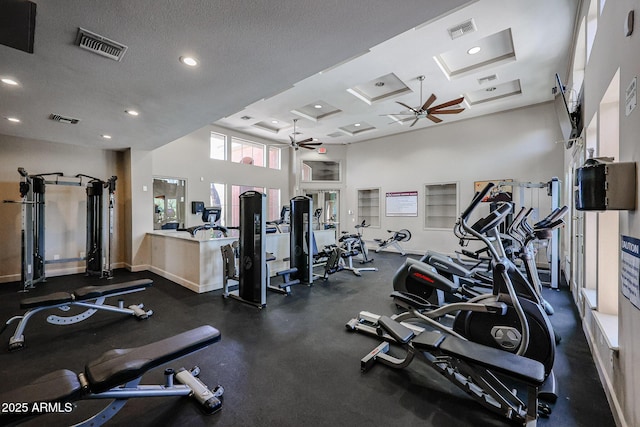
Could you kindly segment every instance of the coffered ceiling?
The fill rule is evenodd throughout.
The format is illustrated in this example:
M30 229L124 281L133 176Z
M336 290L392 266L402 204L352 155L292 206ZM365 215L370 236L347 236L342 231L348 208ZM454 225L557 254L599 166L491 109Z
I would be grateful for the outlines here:
M288 142L296 118L300 139L315 137L326 143L345 144L519 107L551 100L555 72L566 74L571 34L578 0L505 1L495 0L453 0L423 1L351 0L338 5L308 0L230 1L187 0L181 1L61 0L37 2L34 54L0 45L0 77L14 80L17 84L0 83L0 134L102 148L152 150L211 123L276 141ZM441 114L442 123L422 118L411 128L414 118L399 102L417 108L433 93L437 98L433 106L464 95L461 114ZM199 62L191 68L179 61L190 55ZM93 39L82 48L83 32ZM481 50L473 56L466 52L477 45ZM425 76L421 95L419 76Z

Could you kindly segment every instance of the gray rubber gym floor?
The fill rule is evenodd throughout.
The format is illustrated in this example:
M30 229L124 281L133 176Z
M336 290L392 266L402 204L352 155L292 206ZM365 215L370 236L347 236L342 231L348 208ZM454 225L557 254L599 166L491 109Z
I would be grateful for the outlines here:
M89 284L114 283L141 278L153 278L153 286L142 292L125 296L125 305L142 302L155 312L151 318L141 321L115 313L99 312L86 321L70 326L54 326L45 322L47 311L34 316L25 329L26 349L8 353L7 342L16 327L14 323L0 337L4 343L0 349L0 392L7 391L56 369L65 368L78 372L90 361L109 349L143 345L204 324L210 324L221 331L223 340L207 348L166 365L174 368L200 366L202 380L212 388L220 383L225 389L223 410L211 416L203 415L196 404L189 398L154 398L132 399L107 425L146 426L336 426L504 426L506 421L481 407L421 361L416 360L404 370L395 370L379 365L363 375L359 368L359 359L377 345L377 339L345 330L345 323L361 310L392 315L396 310L390 299L392 275L404 259L395 253L375 254L376 272L365 272L361 278L346 271L333 274L327 282L316 281L312 287L295 286L291 296L268 293L268 306L261 310L222 297L219 291L199 295L152 273L117 270L110 281L79 275L50 278L27 295L34 296L72 289ZM555 369L559 384L559 398L549 419L539 419L538 426L615 426L568 290L555 291L545 288L545 297L557 310L550 320L563 339L557 350ZM101 406L99 402L81 401L70 414L36 418L26 425L67 426L83 419ZM18 301L26 295L18 292L18 282L0 285L0 321L22 313ZM163 366L152 370L143 377L142 384L163 384Z

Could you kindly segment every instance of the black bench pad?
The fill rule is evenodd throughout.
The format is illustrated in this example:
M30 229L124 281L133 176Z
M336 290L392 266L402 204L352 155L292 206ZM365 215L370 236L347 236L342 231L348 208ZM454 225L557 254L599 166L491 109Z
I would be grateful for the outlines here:
M103 286L86 286L73 291L73 293L65 292L57 292L42 296L27 298L23 299L20 303L21 309L27 309L50 306L60 304L70 303L74 301L79 301L95 299L103 296L107 296L118 293L151 286L153 281L149 279L138 280Z
M414 347L419 350L432 350L437 348L443 353L453 356L476 365L482 366L496 372L502 373L508 376L533 385L539 386L545 381L545 372L544 365L537 361L505 351L461 339L451 335L444 335L434 331L425 331L412 340Z
M153 281L149 279L141 279L132 281L109 285L103 286L87 286L77 289L73 293L77 301L95 299L100 297L107 296L121 292L124 292L136 289L149 287L152 285Z
M220 332L211 326L205 325L160 341L155 342L144 346L127 349L115 349L105 352L102 356L86 365L85 373L93 393L100 393L133 380L141 376L148 370L203 348L220 340Z
M62 402L73 401L79 398L82 393L82 389L77 374L69 370L63 369L47 374L24 386L0 394L0 402L12 402L27 403L29 411L26 413L0 413L0 425L5 425L11 421L33 415L30 411L34 403L45 402Z
M51 305L62 304L72 302L74 298L72 294L68 292L56 292L47 295L35 297L28 298L22 299L19 306L23 309L28 309L38 307L53 306Z

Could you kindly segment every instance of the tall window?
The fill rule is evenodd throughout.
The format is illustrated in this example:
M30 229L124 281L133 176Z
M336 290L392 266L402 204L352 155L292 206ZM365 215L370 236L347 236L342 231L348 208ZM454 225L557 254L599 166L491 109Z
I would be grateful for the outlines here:
M231 161L235 163L241 163L264 167L265 165L265 145L252 142L233 137L232 136L231 151Z
M281 199L280 201L281 193L281 189L273 189L271 188L267 190L267 209L266 220L274 220L280 218L281 204Z
M280 170L281 168L281 149L277 147L269 147L268 152L268 167L272 169L276 169Z
M265 190L264 187L255 187L249 186L231 185L231 199L230 203L231 209L231 224L224 224L230 226L240 226L240 195L245 192L251 190L260 192L264 193Z
M226 221L225 212L226 208L225 189L225 185L218 183L210 183L210 206L219 206L221 209L220 225L226 225Z
M220 160L226 160L226 135L213 132L211 132L210 137L210 158Z

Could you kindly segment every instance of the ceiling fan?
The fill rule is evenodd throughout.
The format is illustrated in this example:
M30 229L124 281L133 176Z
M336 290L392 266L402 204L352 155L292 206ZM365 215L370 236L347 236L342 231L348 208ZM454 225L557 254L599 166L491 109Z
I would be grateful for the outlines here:
M296 126L298 119L294 119L294 130L293 134L289 135L290 141L291 141L290 145L297 151L300 147L312 150L317 146L322 145L322 142L314 141L314 138L308 138L301 141L296 141L297 132L296 130Z
M439 123L443 120L435 116L442 114L457 114L462 112L465 108L449 108L457 105L463 102L464 97L457 98L441 104L431 107L437 98L433 93L422 105L422 87L425 76L422 75L417 77L420 82L420 102L421 106L414 108L404 103L397 101L396 102L409 110L409 112L405 112L392 114L393 116L406 115L412 115L416 118L409 127L413 127L420 118L427 118L435 123Z

